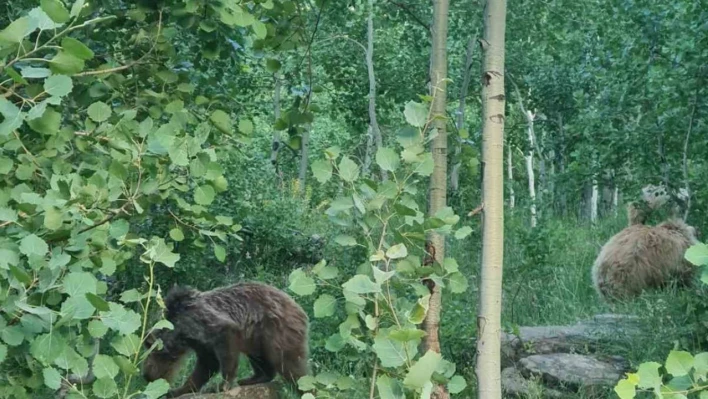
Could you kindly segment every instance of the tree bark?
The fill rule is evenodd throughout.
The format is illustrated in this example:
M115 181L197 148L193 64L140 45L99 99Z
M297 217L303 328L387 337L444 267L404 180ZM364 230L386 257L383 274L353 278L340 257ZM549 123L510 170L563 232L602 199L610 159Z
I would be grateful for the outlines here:
M305 193L306 181L308 165L309 139L311 125L308 124L306 128L303 132L301 138L301 155L299 173L298 180L299 178L299 188L303 194Z
M528 184L530 204L530 219L531 228L535 228L537 224L536 191L535 174L533 165L534 151L536 150L540 160L542 158L541 154L536 144L534 129L535 114L525 108L520 92L516 83L512 80L519 107L527 122L527 138L529 145L528 153L524 157L526 162L526 166L528 178Z
M482 260L479 314L477 318L478 339L477 346L476 372L478 385L478 399L502 399L500 348L502 279L504 234L503 195L503 148L505 103L504 74L506 7L506 0L487 0L484 15L485 31L483 43L484 56L483 89L483 135L484 181L483 188L484 208Z
M433 8L431 89L432 103L431 114L433 127L437 134L432 142L432 152L434 163L434 168L430 183L429 194L430 198L429 214L433 215L439 210L446 206L447 182L446 90L447 68L446 46L448 27L448 0L433 0ZM423 324L427 334L424 340L424 348L440 353L439 332L440 315L442 306L441 295L441 287L433 283L428 312ZM432 233L428 239L434 250L435 261L442 263L445 256L445 238L441 234ZM437 399L448 399L449 395L444 385L438 385L433 392L433 397Z
M276 122L280 117L281 110L280 107L280 102L282 81L276 74L274 77L275 82L273 102L274 112L274 118ZM275 168L277 174L278 172L277 159L281 144L281 139L279 131L274 129L272 142L271 155L270 157L271 163Z
M683 149L682 166L685 190L686 190L686 200L683 217L683 221L687 220L690 210L692 193L691 193L689 177L688 164L688 149L693 127L696 111L699 92L700 85L696 86L693 104L689 121L688 129L685 137Z
M597 179L593 177L592 184L592 189L590 205L590 220L593 224L597 222L598 214L598 209L599 191Z
M471 78L471 68L476 40L473 36L468 40L463 75L462 84L460 91L458 108L456 118L456 125L459 133L464 128L466 99ZM451 191L456 192L459 188L459 175L461 167L461 160L458 159L453 167L450 175ZM463 143L461 138L458 136L458 143L455 149L455 157L459 157Z

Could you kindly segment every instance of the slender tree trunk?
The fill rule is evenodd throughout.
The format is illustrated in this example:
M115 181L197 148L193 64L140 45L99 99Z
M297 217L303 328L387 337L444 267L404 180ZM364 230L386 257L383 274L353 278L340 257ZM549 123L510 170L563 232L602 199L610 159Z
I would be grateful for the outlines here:
M528 182L530 203L531 225L532 228L536 227L537 223L536 194L535 174L533 166L534 151L535 149L541 160L541 154L537 147L535 140L534 123L536 115L525 107L519 89L515 82L511 80L517 99L519 107L527 122L527 137L529 145L528 153L524 156L526 163Z
M310 135L311 125L308 125L302 134L301 141L301 154L299 174L299 187L303 194L305 193L306 181L308 165L309 135Z
M362 167L362 172L363 176L369 176L372 160L372 156L374 144L373 134L371 130L371 125L367 128L366 137L366 145L363 164Z
M462 83L460 91L459 101L456 119L456 124L458 132L464 130L466 98L471 77L471 68L476 40L473 36L468 40L464 67ZM461 160L457 159L460 155L462 146L463 144L461 138L458 137L458 143L455 149L455 157L457 160L453 167L450 175L451 187L451 191L456 192L459 187L459 175L461 167Z
M274 77L275 82L273 102L274 112L274 117L276 121L280 118L281 111L280 106L281 90L282 82L280 78L276 74ZM272 141L272 146L270 159L272 164L275 165L276 173L278 173L277 159L281 144L280 141L281 140L279 131L274 129Z
M478 386L478 399L501 399L501 372L500 349L502 281L504 233L503 228L503 147L505 102L504 77L506 0L487 0L484 12L485 33L483 43L484 56L483 91L483 133L484 183L483 187L484 207L482 262L479 313L477 319L478 333L476 371Z
M619 189L616 182L615 181L612 199L612 204L614 215L616 218L619 214Z
M558 161L559 172L561 176L565 177L565 158L566 150L564 130L563 123L563 118L560 113L558 116L558 122L560 137L560 147L557 155ZM567 214L567 187L562 187L561 185L559 198L561 211L561 215L565 217Z
M514 183L513 177L512 158L512 148L510 144L507 144L507 171L509 186L509 208L514 210L515 206L515 193L513 185Z
M447 63L446 47L448 27L448 0L433 0L432 57L431 91L432 101L431 116L433 120L433 128L438 132L432 142L432 151L434 163L434 169L431 177L429 193L430 197L429 214L433 215L439 210L446 206L447 178L446 95ZM440 353L439 331L440 315L442 306L440 286L433 283L428 312L423 324L427 334L424 339L424 347L428 350ZM437 233L431 233L429 240L434 249L435 261L442 263L445 256L445 237ZM433 397L437 399L448 399L449 395L444 385L438 385L433 392Z
M530 223L532 228L535 228L537 224L536 203L535 179L535 175L533 167L533 150L529 150L529 153L525 155L526 166L528 179L528 185L530 204Z
M690 210L692 193L691 193L689 177L688 164L688 151L690 139L692 132L696 111L700 85L697 84L695 91L694 99L690 117L688 129L684 140L682 164L683 176L686 193L686 201L684 211L683 219L687 220Z

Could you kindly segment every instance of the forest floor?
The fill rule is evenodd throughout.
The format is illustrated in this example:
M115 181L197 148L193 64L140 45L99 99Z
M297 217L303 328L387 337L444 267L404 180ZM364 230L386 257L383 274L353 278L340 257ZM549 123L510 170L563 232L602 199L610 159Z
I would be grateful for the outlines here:
M618 355L626 358L634 370L641 362L652 361L663 362L669 351L675 347L690 351L698 350L705 337L699 334L701 322L698 317L696 290L670 288L660 291L646 293L632 301L613 305L602 302L592 286L591 267L602 245L613 235L626 226L626 220L622 215L603 218L595 226L572 219L557 219L540 222L535 230L528 229L528 220L522 215L506 216L503 308L502 323L508 333L521 326L568 325L605 313L633 315L639 318L641 333L630 341L620 342L598 348L600 355ZM441 341L444 357L454 362L470 386L456 398L476 398L474 368L476 325L478 274L481 258L481 240L473 238L460 242L451 239L448 255L457 258L461 270L469 277L469 289L464 294L444 297L441 331ZM360 369L347 360L321 353L317 356L319 369L330 369L360 379ZM579 399L617 398L609 387L606 392L590 396L578 394ZM368 398L368 389L359 393L349 393L346 397L353 399ZM251 369L243 358L238 375L248 375ZM186 376L191 369L191 359L181 372Z

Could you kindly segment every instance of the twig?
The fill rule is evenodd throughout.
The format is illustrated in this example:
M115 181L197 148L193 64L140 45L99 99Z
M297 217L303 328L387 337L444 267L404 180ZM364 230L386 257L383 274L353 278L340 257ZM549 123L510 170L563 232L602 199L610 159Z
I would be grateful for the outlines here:
M479 214L484 208L484 202L477 207L476 208L469 212L467 216L470 217Z

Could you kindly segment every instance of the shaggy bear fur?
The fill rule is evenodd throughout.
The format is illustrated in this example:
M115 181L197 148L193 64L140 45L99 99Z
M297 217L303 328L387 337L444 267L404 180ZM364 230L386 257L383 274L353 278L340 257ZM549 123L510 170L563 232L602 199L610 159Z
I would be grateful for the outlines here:
M237 373L239 353L247 355L254 372L253 377L238 381L238 385L245 385L270 382L278 372L287 382L296 384L298 379L308 373L308 317L301 307L286 293L268 285L257 283L243 283L204 292L188 288L174 287L165 298L166 317L174 326L173 330L159 330L147 338L144 346L151 347L158 338L162 339L163 349L153 350L146 359L143 366L143 376L149 382L162 378L171 382L186 354L193 350L197 356L196 366L188 380L182 387L170 390L168 397L176 397L187 393L196 392L217 372L221 372L224 382L220 390L228 390Z

